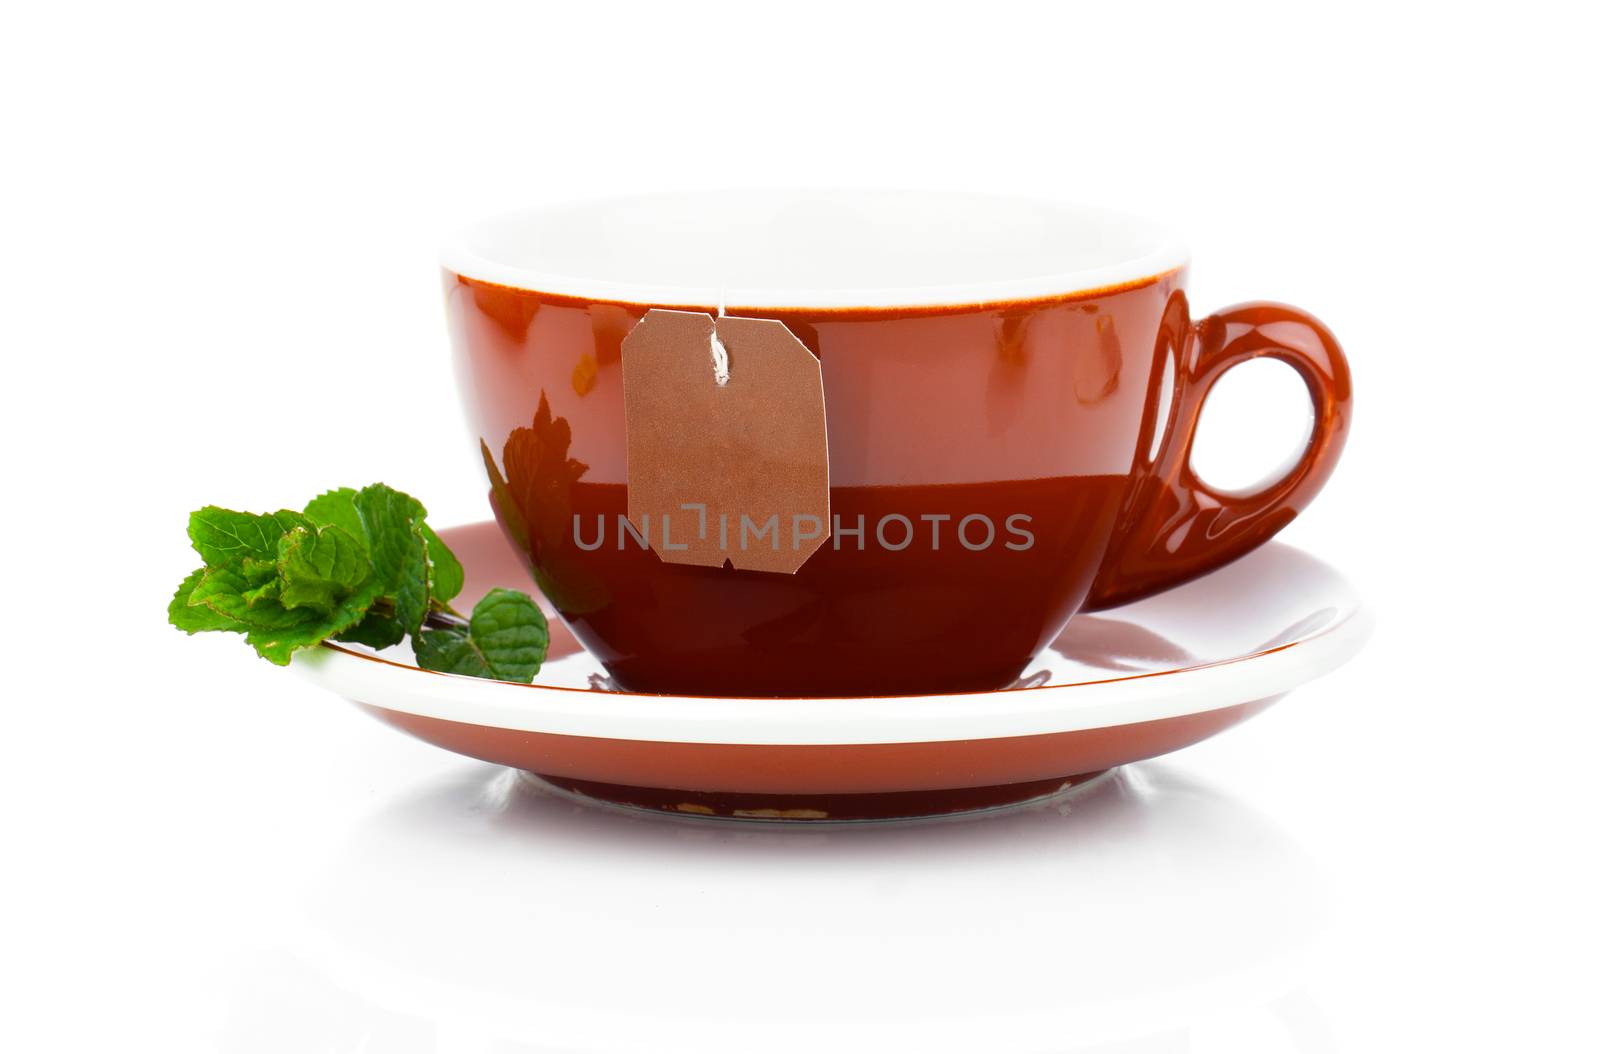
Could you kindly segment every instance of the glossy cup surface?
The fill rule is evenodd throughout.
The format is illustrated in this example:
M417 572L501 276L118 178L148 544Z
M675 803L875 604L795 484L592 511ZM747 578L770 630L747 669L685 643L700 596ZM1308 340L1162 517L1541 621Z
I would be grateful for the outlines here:
M1122 599L1104 564L1168 485L1157 475L1182 424L1186 353L1198 342L1188 316L1182 248L1152 226L1108 214L996 199L932 195L896 204L878 195L668 196L511 218L479 228L446 254L446 299L463 400L480 440L495 515L577 637L627 690L730 695L862 695L982 690L1008 685L1092 595ZM651 306L781 320L822 361L835 535L794 575L674 565L619 537L627 480L620 344ZM1159 567L1134 588L1161 588Z

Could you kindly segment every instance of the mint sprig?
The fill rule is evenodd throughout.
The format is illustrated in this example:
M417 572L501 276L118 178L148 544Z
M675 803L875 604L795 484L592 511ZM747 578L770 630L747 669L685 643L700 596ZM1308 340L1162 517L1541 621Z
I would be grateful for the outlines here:
M501 589L492 590L465 620L449 605L465 585L462 564L425 521L426 509L410 496L380 483L358 490L343 488L319 495L301 512L245 513L208 506L190 514L189 538L205 564L184 579L168 607L169 622L185 632L240 632L260 656L286 666L294 652L332 638L385 648L411 636L418 664L425 669L527 683L538 673L548 647L548 627L543 613L527 594Z
M495 679L529 682L538 671L548 644L548 627L542 612L525 594L498 588L487 593L476 606L467 625L424 629L414 642L419 665L426 669Z

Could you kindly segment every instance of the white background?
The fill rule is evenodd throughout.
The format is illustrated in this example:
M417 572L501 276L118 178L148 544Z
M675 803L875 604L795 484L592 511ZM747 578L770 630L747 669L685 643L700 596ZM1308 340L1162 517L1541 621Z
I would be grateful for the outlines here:
M895 1049L1181 1051L1594 1050L1596 965L1595 412L1597 337L1593 29L1572 22L1579 5L1012 5L865 4L15 5L0 31L5 504L4 955L9 970L0 1044L11 1050L409 1051ZM1378 606L1380 634L1354 663L1230 734L1122 775L1108 800L1067 825L998 819L926 836L698 834L500 802L497 772L402 738L220 636L187 639L161 623L165 599L193 562L182 532L189 508L294 506L322 487L383 479L422 496L440 524L486 516L472 443L453 403L434 251L450 227L506 207L604 191L771 183L905 185L1034 192L1119 207L1173 222L1195 249L1191 301L1203 311L1253 297L1287 300L1315 310L1345 342L1357 382L1355 429L1339 474L1285 538L1345 568ZM1255 438L1244 412L1221 426L1235 450Z

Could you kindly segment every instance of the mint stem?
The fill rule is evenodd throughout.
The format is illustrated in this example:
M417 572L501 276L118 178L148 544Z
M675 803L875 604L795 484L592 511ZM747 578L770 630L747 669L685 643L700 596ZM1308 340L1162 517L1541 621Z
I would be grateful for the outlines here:
M470 625L469 621L452 610L431 609L424 619L424 627L436 629L467 629Z

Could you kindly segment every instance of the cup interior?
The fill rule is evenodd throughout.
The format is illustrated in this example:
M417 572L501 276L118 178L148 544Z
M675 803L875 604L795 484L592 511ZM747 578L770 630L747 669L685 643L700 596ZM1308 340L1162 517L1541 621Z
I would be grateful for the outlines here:
M828 308L937 306L1035 298L1111 288L1177 269L1187 261L1182 243L1157 223L1106 210L1037 199L956 192L856 190L740 190L670 193L595 200L538 208L481 222L460 233L444 250L443 266L465 277L547 293L640 304L739 307Z

